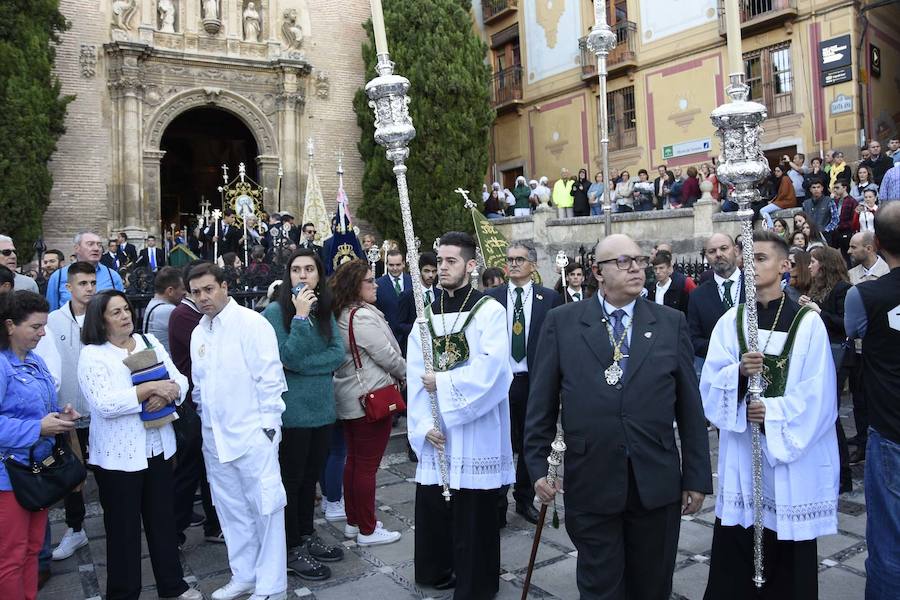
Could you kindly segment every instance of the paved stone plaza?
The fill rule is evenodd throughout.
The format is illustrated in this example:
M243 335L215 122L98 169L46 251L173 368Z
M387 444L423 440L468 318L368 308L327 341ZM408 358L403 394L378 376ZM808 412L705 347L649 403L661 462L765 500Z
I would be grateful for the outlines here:
M377 479L378 518L389 528L402 531L403 537L399 543L363 549L343 540L342 531L319 518L317 528L328 543L345 543L345 560L330 565L334 576L325 582L307 582L289 575L289 598L307 598L311 600L397 600L453 597L451 593L419 587L414 583L413 563L414 513L414 464L406 460L402 430L396 429ZM854 468L854 491L840 498L839 534L818 540L820 600L851 600L863 598L865 579L865 508L861 465ZM104 525L92 477L87 491L88 515L85 526L91 542L68 560L53 563L53 576L39 596L39 600L101 600L106 582L106 551ZM699 516L683 519L672 599L701 600L706 583L714 517L712 498L708 498ZM576 552L563 527L558 530L546 526L538 554L530 598L577 599L575 579ZM204 592L206 598L229 578L225 546L203 542L202 527L190 529L182 557L186 578ZM499 599L510 600L519 598L532 542L534 528L510 510L508 527L502 531L501 581ZM143 569L144 599L156 598L149 557L144 546ZM52 541L56 544L65 531L62 508L51 511ZM843 408L843 422L849 436L853 434L853 423ZM715 459L717 436L711 431L710 442Z

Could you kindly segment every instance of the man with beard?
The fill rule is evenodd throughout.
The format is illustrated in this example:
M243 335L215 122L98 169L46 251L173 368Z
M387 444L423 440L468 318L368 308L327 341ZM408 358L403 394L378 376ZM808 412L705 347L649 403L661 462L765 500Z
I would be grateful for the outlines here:
M499 591L500 545L497 499L501 487L515 481L510 434L510 425L507 395L512 380L509 339L505 334L507 316L501 305L472 288L470 277L476 266L475 241L469 233L449 232L440 239L437 258L439 280L442 292L426 311L434 362L434 373L426 375L420 335L410 336L408 359L408 438L419 459L416 474L415 580L420 584L446 589L455 586L455 600L489 600ZM442 496L442 478L438 450L444 451L451 493L449 503ZM435 427L429 393L435 393L440 430Z
M712 235L707 241L704 247L704 254L713 271L713 277L700 285L690 295L688 306L688 324L695 357L694 361L698 377L707 353L711 334L720 317L730 308L744 301L743 277L741 271L737 268L738 260L738 250L732 239L724 234L717 233Z
M547 459L562 404L562 426L566 448L564 478L565 527L578 551L576 577L581 599L663 599L670 598L681 516L696 513L712 489L708 441L684 315L641 298L648 259L630 237L619 234L606 237L596 248L596 275L603 291L594 298L553 309L546 318L534 364L525 433L525 455L538 497L550 504L562 485L559 479L551 486L547 481ZM676 446L672 422L677 422L682 454Z

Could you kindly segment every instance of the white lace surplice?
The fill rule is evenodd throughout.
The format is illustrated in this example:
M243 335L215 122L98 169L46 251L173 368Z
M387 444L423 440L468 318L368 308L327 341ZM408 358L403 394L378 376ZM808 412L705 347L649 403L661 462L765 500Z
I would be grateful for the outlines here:
M506 321L506 312L498 302L489 299L479 308L465 332L470 352L468 360L450 371L436 373L438 402L442 428L447 438L446 455L449 459L450 486L454 489L495 489L515 481L515 471L511 446L508 395L512 374L509 362L510 350ZM419 329L414 327L409 337L407 372L408 391L407 424L410 444L419 457L415 480L421 484L430 485L442 483L436 449L425 440L425 435L433 426L429 395L421 383L424 367ZM468 316L467 312L445 314L444 320L451 333L460 331ZM437 336L444 335L442 319L436 315L431 319Z
M785 396L766 398L765 434L763 438L763 506L764 526L776 532L779 540L809 540L824 535L836 533L839 462L835 424L837 413L835 371L827 333L820 317L814 313L805 315L798 328L790 361ZM703 369L700 386L706 417L720 429L718 468L719 487L716 504L716 514L726 526L739 525L749 528L753 523L751 437L746 417L746 404L738 396L739 346L735 324L736 308L731 308L718 322L711 336L708 355ZM769 355L781 354L787 338L787 333L775 332L765 352ZM760 329L760 348L765 346L771 332Z

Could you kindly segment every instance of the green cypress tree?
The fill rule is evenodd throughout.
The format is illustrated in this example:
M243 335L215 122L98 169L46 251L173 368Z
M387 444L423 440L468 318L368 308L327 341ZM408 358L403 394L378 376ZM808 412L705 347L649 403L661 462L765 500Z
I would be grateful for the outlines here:
M476 33L469 13L471 2L464 0L384 0L384 12L390 55L395 64L395 72L409 79L410 112L416 132L406 164L414 224L423 250L430 249L432 241L442 233L451 230L473 231L471 216L464 208L462 198L452 191L459 187L470 190L478 202L488 161L489 129L494 117L490 102L490 70L485 60L487 47ZM362 185L363 196L358 212L387 238L404 240L396 181L383 148L374 142L374 117L364 90L359 89L353 104L362 133L358 148L365 165ZM370 20L364 26L370 37L362 47L367 81L375 77L375 52L372 25Z
M14 237L21 263L31 255L33 242L40 236L43 213L49 203L52 180L47 164L56 148L56 142L63 133L66 107L73 97L61 95L61 85L52 72L58 35L69 27L59 9L59 0L3 0L0 4L0 142L0 232Z

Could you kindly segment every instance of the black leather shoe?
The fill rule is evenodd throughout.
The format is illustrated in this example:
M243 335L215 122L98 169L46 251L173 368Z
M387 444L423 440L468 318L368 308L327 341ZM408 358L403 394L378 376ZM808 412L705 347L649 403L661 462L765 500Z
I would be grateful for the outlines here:
M456 583L456 579L455 574L451 574L447 579L436 583L433 587L438 590L446 590L454 588Z
M539 517L539 513L533 506L529 505L517 505L515 511L515 512L523 517L528 522L533 524L537 524Z
M860 447L849 455L849 465L856 465L862 463L866 460L866 454L865 447Z

